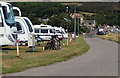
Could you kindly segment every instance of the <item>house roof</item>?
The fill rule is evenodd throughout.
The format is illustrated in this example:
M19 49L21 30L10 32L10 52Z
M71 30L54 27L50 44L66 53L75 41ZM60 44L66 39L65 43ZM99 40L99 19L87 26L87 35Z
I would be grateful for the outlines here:
M83 18L85 17L81 14L77 13L76 13L76 17L80 16L78 17ZM74 19L75 14L73 13L71 13L70 16Z

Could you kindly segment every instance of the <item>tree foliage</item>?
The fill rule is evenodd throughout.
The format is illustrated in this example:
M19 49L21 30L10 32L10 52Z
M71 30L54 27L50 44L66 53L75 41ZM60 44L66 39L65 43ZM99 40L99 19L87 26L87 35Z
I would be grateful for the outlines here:
M12 5L20 8L22 12L22 16L24 17L28 17L32 22L35 26L35 24L39 24L43 23L42 19L46 19L49 18L49 21L46 23L52 25L52 26L56 26L60 27L60 26L66 29L67 27L67 21L64 20L64 18L66 18L70 20L68 23L69 32L73 32L74 30L74 18L73 20L70 16L70 13L74 13L74 9L76 7L74 7L75 5L64 5L60 3L53 3L37 2L15 2L10 4L12 4ZM118 25L118 22L120 26L120 23L118 21L118 9L117 5L119 4L115 3L76 3L78 4L82 4L79 6L77 5L76 8L78 13L83 12L93 13L96 15L87 16L86 17L84 13L85 18L83 19L90 20L97 20L95 21L99 24L103 24ZM83 26L80 30L84 32L86 32L87 31L85 27ZM69 8L69 13L67 13L66 8L66 6L70 7ZM16 15L18 14L15 10L14 13ZM77 23L76 24L77 26Z

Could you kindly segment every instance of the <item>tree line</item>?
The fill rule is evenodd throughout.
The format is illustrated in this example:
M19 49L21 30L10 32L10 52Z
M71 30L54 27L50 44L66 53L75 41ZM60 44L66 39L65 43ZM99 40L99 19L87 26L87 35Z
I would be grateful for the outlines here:
M56 26L60 27L60 26L66 29L67 25L67 21L64 18L71 20L69 22L69 32L73 32L74 30L74 18L73 20L70 16L71 13L74 13L74 6L76 6L76 9L78 13L82 12L95 13L95 15L89 16L85 16L84 20L85 19L90 20L97 20L95 21L99 24L106 24L117 25L118 23L118 11L116 4L118 3L107 3L109 4L103 3L76 3L79 4L83 4L79 6L80 5L74 5L76 4L71 5L62 5L65 3L57 3L41 2L15 2L10 4L12 4L12 5L20 8L22 12L22 16L28 17L31 21L32 21L33 25L38 24L38 25L45 22L42 21L42 19L47 19L48 17L49 21L46 23L52 25L52 26ZM68 6L69 7L69 11L67 14L66 7ZM14 10L14 14L17 15L17 12L15 11ZM81 31L85 30L81 28Z

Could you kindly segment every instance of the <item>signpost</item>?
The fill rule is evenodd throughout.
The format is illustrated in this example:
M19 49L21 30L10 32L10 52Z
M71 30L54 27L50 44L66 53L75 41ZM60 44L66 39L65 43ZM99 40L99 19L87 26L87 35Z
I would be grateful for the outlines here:
M18 42L20 41L16 40L17 48L17 56L19 59L19 43Z

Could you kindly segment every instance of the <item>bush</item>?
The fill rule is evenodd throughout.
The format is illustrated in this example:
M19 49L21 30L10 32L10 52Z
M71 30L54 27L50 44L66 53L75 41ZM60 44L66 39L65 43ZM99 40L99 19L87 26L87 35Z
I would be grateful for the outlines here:
M86 27L88 26L84 26L80 27L80 32L87 33L89 33L90 30Z

